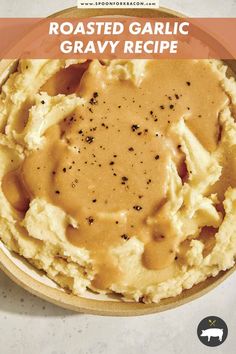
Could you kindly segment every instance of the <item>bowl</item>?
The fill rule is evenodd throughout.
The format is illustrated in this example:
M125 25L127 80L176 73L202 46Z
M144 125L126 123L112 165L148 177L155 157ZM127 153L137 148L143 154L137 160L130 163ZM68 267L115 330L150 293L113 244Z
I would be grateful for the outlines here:
M59 287L55 282L48 278L44 272L38 270L31 265L22 257L8 250L0 239L0 268L16 283L31 293L45 300L64 308L79 312L88 313L99 315L122 316L134 316L160 312L171 309L189 302L202 296L217 286L236 270L236 266L226 271L222 271L215 277L211 277L187 290L184 290L179 296L164 299L156 304L148 304L129 302L124 302L117 296L111 296L100 294L95 294L88 290L84 296L76 296ZM149 9L79 9L75 7L61 11L51 16L54 17L78 17L82 18L98 16L109 16L114 15L144 17L150 17L154 18L161 17L183 17L183 15L174 11L164 8L160 8L156 10ZM15 70L17 64L17 60L4 60L0 62L0 84L1 86L11 72ZM236 66L233 60L229 64L233 72L236 72Z

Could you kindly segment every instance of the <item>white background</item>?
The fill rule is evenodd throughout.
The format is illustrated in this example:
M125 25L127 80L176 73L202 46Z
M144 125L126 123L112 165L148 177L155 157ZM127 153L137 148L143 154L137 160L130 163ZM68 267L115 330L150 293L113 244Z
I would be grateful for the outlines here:
M17 286L0 271L0 354L152 354L188 354L223 353L232 354L236 352L236 274L232 276L216 289L203 297L179 308L159 314L129 318L102 317L89 315L79 314L64 310L45 302L29 294ZM0 17L35 17L46 16L56 11L75 5L76 0L0 0ZM160 0L160 4L185 13L190 16L219 17L236 17L236 0ZM196 333L197 326L201 319L210 315L215 315L224 319L228 326L229 334L227 339L223 345L213 348L205 347L198 339Z

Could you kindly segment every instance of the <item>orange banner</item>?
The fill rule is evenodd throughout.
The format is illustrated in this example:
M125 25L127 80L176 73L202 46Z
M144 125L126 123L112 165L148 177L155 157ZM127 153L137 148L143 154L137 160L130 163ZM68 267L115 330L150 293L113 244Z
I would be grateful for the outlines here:
M84 19L72 18L50 18L44 19L32 18L0 19L0 58L4 59L27 58L37 59L56 58L68 58L105 59L118 58L122 59L141 58L147 59L158 58L205 59L211 58L226 59L236 59L236 18L163 18L115 17L97 17Z

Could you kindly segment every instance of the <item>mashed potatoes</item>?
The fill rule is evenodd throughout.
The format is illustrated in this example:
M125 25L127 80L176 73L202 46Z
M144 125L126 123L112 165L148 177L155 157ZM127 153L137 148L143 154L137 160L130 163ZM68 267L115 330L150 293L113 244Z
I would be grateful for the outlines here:
M0 105L0 215L1 239L9 249L17 252L38 268L44 270L50 278L77 295L82 295L87 288L100 293L116 292L125 300L153 302L176 295L211 276L215 276L222 270L228 269L234 265L236 252L236 127L234 119L236 99L236 86L234 78L226 78L226 67L217 61L197 60L116 60L103 62L74 60L21 60L17 69L2 86Z

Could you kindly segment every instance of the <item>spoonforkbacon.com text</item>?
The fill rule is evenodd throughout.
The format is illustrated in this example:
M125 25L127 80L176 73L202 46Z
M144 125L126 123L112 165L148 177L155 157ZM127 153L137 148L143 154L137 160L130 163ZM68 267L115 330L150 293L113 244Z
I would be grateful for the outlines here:
M111 54L115 56L122 54L164 54L162 53L177 54L179 39L188 36L189 32L189 22L180 20L176 21L164 19L165 20L156 20L134 19L136 20L125 19L121 21L113 20L97 20L65 21L50 21L49 26L49 35L58 37L61 54Z

